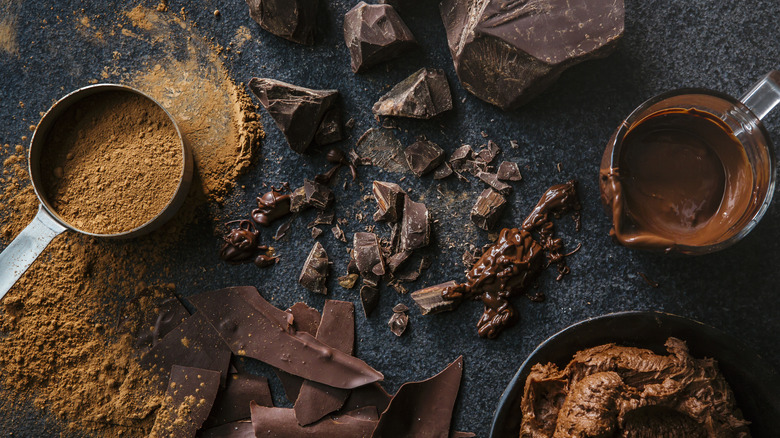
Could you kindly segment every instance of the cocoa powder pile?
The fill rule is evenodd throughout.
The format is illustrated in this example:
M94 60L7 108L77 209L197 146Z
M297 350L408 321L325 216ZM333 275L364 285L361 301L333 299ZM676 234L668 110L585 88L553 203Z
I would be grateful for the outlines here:
M144 225L162 211L172 198L177 188L184 164L181 146L175 127L165 112L150 100L129 91L107 91L97 93L78 102L57 120L48 136L41 163L41 171L45 194L54 209L65 221L81 230L97 234L110 234L126 232Z

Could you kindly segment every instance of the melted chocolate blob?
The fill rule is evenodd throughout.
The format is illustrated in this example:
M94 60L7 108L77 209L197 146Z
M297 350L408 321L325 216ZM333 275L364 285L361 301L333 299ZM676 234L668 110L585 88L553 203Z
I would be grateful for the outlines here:
M258 208L253 210L251 214L252 219L258 224L267 227L275 220L280 218L290 213L290 195L284 194L279 190L272 187L272 190L257 198Z

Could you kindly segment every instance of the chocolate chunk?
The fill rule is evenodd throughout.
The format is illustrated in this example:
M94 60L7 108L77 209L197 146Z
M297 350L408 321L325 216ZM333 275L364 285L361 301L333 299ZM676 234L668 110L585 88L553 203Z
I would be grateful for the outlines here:
M323 294L327 294L326 282L329 269L329 260L326 251L319 242L315 243L306 260L298 281L303 286L307 289L313 292Z
M263 78L252 78L249 83L250 90L258 97L262 105L268 112L284 135L291 148L298 153L303 153L312 143L323 122L329 123L334 116L329 114L332 110L337 108L339 94L337 90L313 90L271 79ZM330 115L327 121L325 115Z
M363 419L345 414L337 417L326 418L314 424L304 427L298 425L293 409L289 409L273 407L263 407L253 403L250 408L256 438L299 438L303 437L320 438L345 437L369 437L376 426L377 421Z
M319 210L325 210L333 203L335 196L330 188L314 181L304 180L305 203Z
M310 45L314 44L317 16L319 5L319 0L247 0L251 18L267 31L275 35L300 44Z
M288 313L278 309L263 299L254 287L234 287L225 289L203 293L191 299L192 303L216 330L236 355L250 357L267 363L289 373L314 381L339 388L349 389L383 379L383 375L370 367L363 361L345 354L318 341L308 333L295 330L291 325L292 319Z
M393 310L393 314L388 322L388 326L389 326L392 333L399 337L404 333L408 325L409 319L408 315L406 313L409 308L402 304L398 304Z
M463 368L463 358L461 356L440 373L426 380L418 382L409 382L402 385L391 401L388 407L382 414L374 432L374 437L417 437L421 436L438 437L449 437L453 410L459 389Z
M366 407L376 407L377 411L381 413L385 410L391 399L391 397L378 382L370 384L353 389L349 397L342 408L343 413Z
M291 195L290 202L290 211L293 213L297 213L302 211L309 207L306 201L305 188L302 186L293 191Z
M382 128L371 128L364 133L357 141L357 151L364 160L369 160L370 164L384 169L390 172L404 172L408 170L408 166L403 156L403 145L395 136L391 130Z
M317 239L323 232L323 230L317 227L313 227L311 230L311 235L313 239Z
M445 157L444 152L439 146L432 142L426 140L422 140L414 143L405 149L404 154L409 167L414 174L419 177L433 170L443 162Z
M379 291L377 288L367 285L363 285L360 290L360 298L364 313L364 314L367 319L379 304Z
M374 233L358 232L354 234L352 255L355 261L358 270L366 283L372 286L378 285L380 277L385 274L385 266L377 237Z
M408 312L409 310L408 306L402 303L400 303L395 306L392 309L394 313L401 313Z
M582 61L605 56L613 50L624 31L624 4L622 0L601 0L584 3L572 3L567 0L549 0L510 2L499 0L443 0L439 6L456 72L464 88L481 99L505 109L514 109L531 99L553 83L564 70Z
M411 32L391 5L370 5L361 1L345 15L343 29L345 41L351 56L351 68L354 73L359 73L377 64L394 58L417 45Z
M430 238L430 223L428 211L424 203L413 202L407 195L405 200L400 241L400 249L403 251L412 251L428 245Z
M500 180L516 181L520 181L522 178L518 165L514 162L504 161L500 165L497 171L497 178Z
M359 274L348 274L338 278L339 285L346 289L352 289L356 283L359 278Z
M350 302L331 300L327 300L324 305L321 322L316 336L317 340L349 355L353 354L354 340L354 305ZM349 395L349 390L335 388L307 380L303 384L294 406L295 415L298 422L302 427L319 420L329 413L336 411L342 406Z
M474 155L474 151L470 145L462 145L454 151L450 157L449 161L453 168L457 170L462 170L464 164L468 161L473 159Z
M419 307L423 315L432 314L454 310L461 301L457 300L444 299L443 293L447 288L455 286L457 284L454 280L425 288L412 293L411 297Z
M451 166L448 162L444 162L434 170L433 177L436 180L444 179L453 174L453 170Z
M150 436L167 437L175 438L194 437L196 432L203 424L208 417L220 386L220 372L204 369L174 365L171 370L167 391L161 406L158 411Z
M290 195L284 194L280 191L272 187L272 190L257 198L258 208L252 211L251 216L256 224L267 227L274 221L290 213Z
M486 164L490 164L500 152L500 150L497 144L491 140L476 154L476 160L481 161Z
M161 339L190 316L187 310L175 296L171 296L163 299L155 308L153 313L149 314L139 330L136 343L136 348L150 348L158 344Z
M227 379L226 387L218 394L205 426L211 427L250 418L249 404L253 401L263 406L274 406L267 378L248 374L230 374Z
M385 116L393 116L423 119L428 119L448 110L452 109L452 98L446 76L442 70L422 68L395 86L375 103L372 110L374 114Z
M253 427L251 421L236 421L238 422L233 422L203 430L198 436L201 438L255 438L254 428Z
M499 180L496 174L481 171L476 175L479 179L488 185L493 189L503 195L509 195L512 191L512 187L509 185Z
M327 111L323 117L315 134L314 139L314 143L318 145L325 145L337 142L343 139L342 116L342 112L340 106L334 106Z
M347 242L346 236L345 235L343 231L337 223L335 226L331 228L332 233L336 239L337 239L345 243Z
M247 219L227 222L226 225L229 229L228 233L223 237L224 243L220 251L220 258L229 263L236 264L251 261L258 250L265 248L259 242L259 233L253 223Z
M395 273L400 266L412 255L412 251L402 251L388 258L386 264L388 269L390 273Z
M479 196L471 211L470 218L478 227L486 231L490 230L495 226L499 219L501 214L505 208L507 203L506 199L499 193L491 189L485 189Z
M405 192L397 184L388 182L374 181L372 185L372 191L378 207L378 211L374 215L374 221L382 221L395 222L401 218L403 209Z

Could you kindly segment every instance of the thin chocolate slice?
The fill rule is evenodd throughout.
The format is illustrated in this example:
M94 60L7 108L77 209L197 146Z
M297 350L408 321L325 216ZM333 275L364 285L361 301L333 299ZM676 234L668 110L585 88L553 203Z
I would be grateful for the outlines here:
M378 210L374 215L374 221L386 221L392 223L398 221L402 216L405 193L401 187L394 183L379 181L374 181L372 185L372 192L377 203Z
M522 177L517 163L508 161L503 161L499 166L497 173L497 178L500 180L516 181L520 181Z
M392 399L386 410L382 412L379 422L373 432L372 437L392 437L396 438L413 437L448 437L450 433L450 425L455 402L458 394L463 368L463 359L461 355L456 360L440 373L426 380L418 382L411 382L403 384Z
M354 73L360 73L375 65L394 58L417 45L411 32L393 7L389 5L370 5L362 1L345 14L343 29L345 41L351 56L351 68Z
M370 406L376 407L377 411L381 413L385 410L391 399L391 395L377 382L352 389L349 397L342 408L343 413Z
M210 370L174 365L172 368L165 398L157 414L150 436L155 437L167 437L176 438L195 437L196 431L201 428L212 408L220 386L220 372Z
M412 293L411 296L420 309L423 315L433 314L453 310L457 307L460 302L459 300L452 300L444 298L443 293L447 288L456 286L458 282L452 281L428 287Z
M334 202L335 197L332 191L328 186L309 180L304 180L304 187L305 203L319 210L325 210Z
M315 90L297 86L272 79L264 78L252 78L249 83L249 88L259 99L262 105L268 112L284 135L291 148L298 153L303 153L312 143L325 118L338 104L338 90ZM304 0L291 0L292 3Z
M136 347L140 349L150 348L154 346L168 333L190 316L189 312L175 296L170 296L165 298L154 308L154 312L148 315L145 322L138 331Z
M422 140L414 143L405 149L404 154L409 167L414 174L419 177L433 170L443 162L445 157L444 152L439 146L432 142L426 140Z
M229 423L219 426L203 430L198 437L202 438L255 438L255 433L251 421L238 421Z
M506 110L516 108L534 97L554 82L565 69L582 61L606 56L614 49L624 30L624 0L600 0L584 2L571 2L567 0L542 0L509 2L502 0L443 0L439 6L456 72L464 88L479 98Z
M350 392L349 390L336 388L310 381L304 381L294 407L295 415L299 425L305 426L319 420L328 414L337 410L342 407ZM316 335L317 340L349 355L353 354L354 342L354 306L351 302L328 300L324 304L322 320Z
M365 317L368 318L378 305L379 301L379 291L377 288L367 285L363 285L360 290L360 298Z
M319 0L247 0L251 18L267 31L275 35L300 44L309 45L314 44L317 16L319 5Z
M405 332L408 325L409 319L408 315L404 312L394 312L389 321L388 320L388 325L392 333L399 337Z
M253 401L263 406L274 406L267 378L248 374L232 374L228 376L226 386L218 395L206 423L206 427L211 427L250 418L249 404Z
M321 316L319 311L302 302L298 302L285 312L293 315L293 320L292 324L296 331L308 332L311 336L315 336L319 327ZM281 382L287 399L293 404L296 400L304 380L303 378L287 373L278 369L274 369L275 373Z
M315 243L306 260L298 281L303 286L307 289L313 292L323 294L327 294L326 282L329 269L329 260L326 251L319 242Z
M430 223L428 210L424 203L413 202L407 195L405 200L400 241L400 249L403 251L412 251L428 245L430 238Z
M395 86L375 103L372 110L375 115L405 117L421 119L429 119L441 113L452 109L452 100L449 86L443 70L422 68Z
M304 427L298 425L293 409L289 409L273 407L263 407L253 403L250 408L252 413L252 420L256 438L299 438L303 437L318 438L349 437L369 437L377 424L377 421L363 419L359 417L344 414L337 417L326 418L314 424Z
M492 189L488 188L481 193L471 211L470 217L473 222L480 228L487 231L491 230L496 224L507 204L506 199L500 194Z
M385 265L376 234L364 232L356 232L353 237L353 249L352 254L358 270L366 283L372 286L378 285L380 277L385 274Z
M275 307L263 299L255 287L235 287L203 293L191 299L192 303L216 330L236 355L251 357L267 363L289 373L335 387L348 389L383 379L382 374L378 372L359 359L345 354L318 341L308 333L297 331L292 327L290 314Z
M488 185L493 189L503 195L509 195L512 191L512 187L509 185L499 180L496 174L481 171L476 175L479 179Z

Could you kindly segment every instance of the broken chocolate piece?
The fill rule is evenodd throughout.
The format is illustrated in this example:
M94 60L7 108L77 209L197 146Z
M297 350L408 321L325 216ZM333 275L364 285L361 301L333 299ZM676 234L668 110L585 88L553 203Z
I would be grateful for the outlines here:
M496 174L480 171L477 175L478 178L496 191L503 195L509 195L512 191L512 187L509 185L499 180Z
M434 170L433 177L436 181L437 180L443 179L453 174L453 170L451 166L448 162L444 162Z
M138 332L136 343L136 348L150 348L156 345L162 338L190 316L189 312L175 296L165 297L155 308L154 312L148 315L144 324L142 324Z
M360 298L364 313L364 314L367 319L379 304L379 291L377 288L367 285L363 285L360 290Z
M349 355L353 354L354 342L354 305L350 302L331 300L327 300L324 305L321 322L316 336L317 340ZM349 394L349 390L336 388L310 381L304 381L294 406L295 415L298 422L301 426L306 426L341 408Z
M392 311L396 313L400 313L407 312L409 311L409 307L402 303L400 303L393 307Z
M461 355L451 364L438 374L426 380L418 382L409 382L402 385L391 401L388 407L382 413L373 435L375 437L448 437L450 433L451 419L461 380L463 368L463 359Z
M311 235L313 239L317 239L323 232L323 230L315 226L311 230Z
M407 195L405 200L400 241L400 249L403 251L412 251L428 245L430 238L430 223L428 210L424 203L413 202Z
M432 314L454 310L461 301L447 299L443 296L443 292L448 288L453 287L457 284L454 280L425 288L412 293L411 297L421 310L422 315Z
M256 438L299 438L303 437L318 438L349 437L369 437L377 424L377 421L363 419L345 414L337 417L326 418L314 424L304 427L298 425L293 409L289 409L273 407L265 407L252 403L250 407L255 434Z
M370 5L361 1L345 15L343 29L345 41L351 56L351 68L354 73L359 73L377 64L394 58L417 45L411 32L391 5Z
M510 2L498 0L444 0L439 6L456 72L464 88L479 98L506 110L517 108L547 88L567 68L585 60L606 56L614 49L624 30L624 0L599 1L573 4L567 0L549 0Z
M293 219L290 219L278 227L276 232L272 238L275 242L279 240L286 236L287 232L289 231L293 221ZM257 258L255 262L259 267L263 267L258 264Z
M462 170L465 163L473 159L474 155L474 151L470 145L462 145L454 151L450 157L449 161L453 168L457 170Z
M375 407L379 413L383 412L391 400L391 396L387 392L378 382L370 384L353 389L349 397L342 408L342 412L348 412L366 407Z
M345 243L347 242L346 236L345 235L343 231L337 223L335 226L331 228L332 233L336 239L337 239Z
M452 109L452 100L449 86L443 70L422 68L395 86L375 103L372 110L374 114L385 116L393 116L423 119L428 119L448 110Z
M253 401L262 406L274 406L267 378L248 374L232 374L228 376L225 388L218 395L206 423L206 427L211 427L249 418L250 414L249 405Z
M217 395L220 385L220 372L204 369L174 365L171 370L168 386L165 397L156 417L150 436L178 438L194 437L197 430L201 428L208 416Z
M317 16L319 5L319 0L247 0L251 18L267 31L275 35L300 44L309 45L314 44Z
M520 181L522 178L518 165L514 162L504 161L499 166L497 173L497 178L500 180L516 181Z
M270 191L257 198L258 208L251 212L251 216L255 223L262 226L268 227L273 221L282 217L290 213L290 195L285 194L273 187Z
M320 324L321 318L320 312L313 308L302 302L298 302L288 309L287 312L293 315L293 327L298 331L302 331L308 333L315 337Z
M262 78L252 78L249 83L250 90L259 98L262 105L268 112L284 135L291 148L298 153L303 153L312 143L324 120L328 123L331 122L324 117L334 109L338 110L338 90L315 90L297 86L272 79ZM303 0L292 0L293 3ZM335 117L329 114L330 119Z
M483 190L471 211L470 218L478 227L486 231L491 230L496 224L507 203L506 199L499 193L490 188Z
M353 237L353 249L352 254L358 270L366 283L372 286L377 286L381 276L385 274L385 266L376 234L363 232L356 232Z
M303 189L304 187L305 203L319 210L325 210L331 205L335 198L334 194L330 188L322 184L305 179Z
M343 139L342 116L341 108L338 106L334 106L327 111L323 117L317 130L314 137L314 143L318 145L325 145L337 142Z
M414 143L404 150L405 157L410 169L415 175L419 177L433 170L443 162L445 157L444 152L439 146L432 142L426 140L422 140Z
M409 319L408 315L405 313L409 311L408 307L401 303L400 303L393 308L393 314L388 322L388 326L389 326L392 333L399 337L404 333L408 325Z
M412 255L412 251L402 251L388 258L386 264L388 269L390 273L395 273L400 266Z
M480 160L467 160L462 166L462 170L466 171L476 177L481 172L487 172L488 168L487 164Z
M307 289L313 292L323 294L327 294L326 282L329 269L329 260L326 251L319 242L315 243L306 260L299 278L299 283Z
M335 387L348 389L380 380L384 377L364 362L354 357L345 354L318 341L308 333L297 331L291 326L291 315L275 307L263 299L255 287L233 287L199 294L190 300L203 316L219 334L234 354L254 358L287 372L304 378Z
M201 438L255 438L254 428L253 427L251 421L236 421L238 422L233 422L203 430L198 436Z
M380 221L395 222L402 217L402 213L403 209L405 192L397 184L388 182L374 181L372 185L372 191L378 207L378 211L374 215L374 221Z
M346 289L352 289L355 285L359 277L359 274L348 274L338 278L339 285Z
M357 141L357 151L364 161L368 161L368 164L379 167L391 172L404 172L408 170L408 166L403 156L403 146L390 129L380 128L371 128L364 133Z
M302 186L293 191L293 192L290 196L290 211L293 213L297 213L302 211L309 207L309 206L306 202L305 188Z
M335 217L335 212L332 210L319 210L314 220L307 225L307 227L313 227L319 225L328 225L332 224Z

